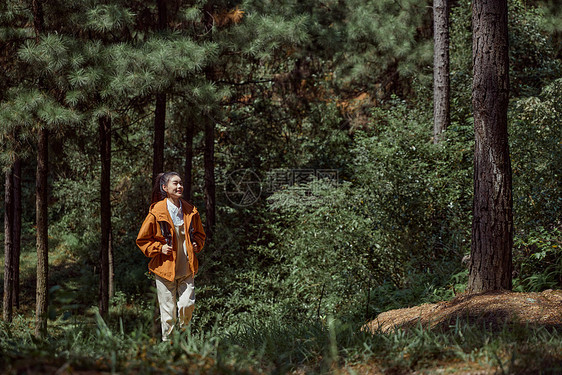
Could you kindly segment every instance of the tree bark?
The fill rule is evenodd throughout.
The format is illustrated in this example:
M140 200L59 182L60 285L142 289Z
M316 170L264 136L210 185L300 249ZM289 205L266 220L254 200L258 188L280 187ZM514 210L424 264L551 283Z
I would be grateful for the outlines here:
M44 16L43 12L42 1L38 0L32 0L33 23L34 29L36 35L36 39L38 39L40 35L43 31L44 25Z
M5 172L5 196L4 207L5 211L4 216L4 263L4 279L3 302L3 320L10 323L12 320L12 304L14 284L13 275L14 275L13 264L13 228L14 220L13 216L14 212L14 204L13 173L13 165Z
M192 202L193 196L192 189L193 177L192 179L193 169L193 144L194 130L195 126L193 121L189 121L187 125L186 135L185 156L184 181L184 196L187 201Z
M153 174L152 179L153 185L156 181L156 177L159 173L164 172L164 153L165 131L166 99L166 93L156 93L154 131L153 156ZM165 0L157 0L158 17L157 30L162 31L166 29L167 23L167 9ZM159 321L155 318L152 329L153 334L159 331L160 326ZM156 305L153 312L155 317L159 316L159 309Z
M39 130L39 138L37 154L36 187L36 214L37 236L36 244L37 250L37 275L36 298L36 318L35 335L39 337L44 337L47 332L48 287L48 188L47 184L48 170L48 143L49 133L47 129L43 128Z
M38 133L37 159L36 180L36 234L37 264L35 331L36 337L44 337L47 333L48 286L48 188L47 184L48 174L48 149L49 131L45 128L41 128ZM33 25L35 33L35 39L38 40L44 28L44 16L43 12L42 1L38 0L32 0ZM39 82L40 89L43 86L40 77Z
M433 7L434 41L434 137L433 139L434 143L438 143L442 133L446 130L450 121L450 99L449 52L449 11L450 7L449 0L434 0Z
M152 181L154 182L157 175L164 171L164 153L165 131L166 103L166 94L161 92L156 94L155 107L154 132L153 153L153 176ZM167 9L165 0L157 0L158 18L157 28L160 32L166 29L167 21Z
M471 257L469 269L468 292L478 292L512 288L512 255L513 233L512 192L512 181L507 129L507 113L509 94L509 76L507 17L507 0L476 0L473 4L473 61L474 65L473 100L475 134L474 173L474 194Z
M21 237L22 200L21 199L21 160L18 156L14 163L13 185L14 193L13 238L13 278L14 282L12 300L13 306L17 309L19 309L20 303L19 294L20 296L20 271Z
M158 30L162 31L166 29L167 27L167 22L168 14L167 9L166 0L157 0L158 18Z
M214 168L214 138L215 122L210 111L209 113L203 113L202 115L204 123L204 189L206 204L206 222L205 229L207 237L206 238L206 243L210 243L212 240L214 228L216 222L215 211L216 194ZM207 66L205 69L205 76L208 82L214 82L215 73L212 66ZM207 23L209 28L211 28L213 20L209 16L211 13L207 11Z
M160 93L156 95L156 105L155 112L154 131L153 154L153 182L159 173L163 172L164 166L164 142L165 126L166 104L166 94Z
M101 161L100 200L101 237L100 260L99 300L99 307L100 315L104 317L107 316L109 308L109 282L110 276L109 259L111 224L111 210L110 193L111 189L110 180L111 158L111 118L107 116L103 116L99 120L100 153Z
M109 278L108 282L109 294L109 299L113 298L115 294L114 272L114 259L113 242L112 231L111 229L109 236L109 245L108 243L109 251L109 255L108 253L109 259L108 258L109 264Z
M205 184L206 214L206 225L205 229L207 237L207 241L211 241L212 239L215 222L215 187L214 164L214 122L210 115L204 115L205 120L205 143L204 154Z

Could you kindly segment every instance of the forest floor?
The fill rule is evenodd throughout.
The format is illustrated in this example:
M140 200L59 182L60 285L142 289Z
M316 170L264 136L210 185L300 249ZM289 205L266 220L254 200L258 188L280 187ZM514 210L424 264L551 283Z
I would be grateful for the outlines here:
M397 330L407 330L422 326L429 329L444 332L455 329L456 325L460 321L492 331L502 329L517 329L517 327L543 327L560 331L562 327L562 290L547 290L539 293L527 292L527 293L503 291L469 295L464 293L449 301L423 304L418 306L387 311L380 314L363 328L374 333L378 332L387 333ZM443 362L412 373L419 374L470 374L475 375L504 373L504 369L494 366L487 366L480 363L451 363ZM371 364L361 364L351 368L351 373L360 374L375 374L382 373L376 363ZM548 358L543 358L544 363L553 364L557 366L562 364L562 350L557 353L544 353ZM521 368L521 373L533 373Z
M459 319L464 319L473 324L485 325L491 328L502 326L506 323L529 325L537 325L551 327L562 327L562 290L550 290L537 293L530 292L526 293L503 291L469 295L465 294L458 296L452 300L431 304L427 303L415 307L392 310L379 314L376 319L368 323L366 327L374 332L379 331L386 333L396 328L408 328L421 324L426 327L433 328L448 329Z
M282 370L274 370L266 363L262 368L259 361L249 367L239 367L216 363L215 359L196 353L188 353L179 345L146 341L141 337L136 341L123 341L127 345L137 345L136 350L128 351L117 359L110 359L111 351L93 361L79 351L70 357L52 356L59 349L34 349L20 353L15 349L4 352L6 368L2 371L2 350L0 350L0 373L15 374L112 374L109 362L115 363L118 367L117 373L130 374L152 373L247 374L288 373L300 375L311 373L332 373L340 375L387 374L397 375L408 374L455 374L470 375L507 374L560 374L562 370L562 354L559 334L553 334L554 340L550 341L548 332L562 332L562 290L547 290L540 293L499 292L458 296L452 300L387 311L362 328L375 333L369 342L369 334L363 345L373 345L371 353L365 356L345 356L345 351L353 347L340 347L341 359L327 362L320 358ZM276 352L273 345L270 355L282 358L294 352ZM540 327L539 334L534 333L528 327ZM126 348L121 344L114 354ZM310 340L319 339L311 335ZM94 341L104 337L93 337ZM88 346L94 342L83 342ZM58 345L54 337L53 344Z

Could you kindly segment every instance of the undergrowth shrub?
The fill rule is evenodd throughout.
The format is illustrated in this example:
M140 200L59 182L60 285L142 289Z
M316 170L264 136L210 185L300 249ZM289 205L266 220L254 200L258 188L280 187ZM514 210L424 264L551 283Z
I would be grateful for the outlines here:
M560 143L562 138L562 79L558 79L546 86L539 96L521 99L516 102L510 115L511 151L513 174L514 218L516 231L514 246L514 267L516 274L515 286L519 290L539 291L549 288L562 288L562 160L562 148Z
M267 227L269 242L253 245L248 248L274 260L267 272L278 275L281 284L276 299L290 305L294 316L325 318L329 315L353 319L384 310L387 306L369 307L376 299L371 296L378 287L396 290L418 287L425 272L426 288L410 294L409 304L428 295L451 296L436 290L451 282L451 276L460 273L460 260L468 248L471 198L471 146L469 124L449 131L441 144L430 143L430 121L425 111L409 108L404 102L394 99L387 108L374 110L371 130L355 132L351 151L351 181L343 181L335 185L331 181L319 180L278 191L269 198L270 222Z

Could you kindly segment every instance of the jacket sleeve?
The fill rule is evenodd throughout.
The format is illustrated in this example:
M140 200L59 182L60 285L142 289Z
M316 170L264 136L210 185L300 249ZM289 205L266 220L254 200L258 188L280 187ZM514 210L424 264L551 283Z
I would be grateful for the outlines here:
M155 216L149 212L142 225L136 240L136 244L144 254L146 256L151 258L154 257L160 253L163 245L160 241L155 238L155 234L158 233L158 227Z
M194 231L194 239L198 246L196 252L200 252L203 249L205 242L206 235L204 231L203 225L202 225L199 213L196 213L192 218L192 223Z

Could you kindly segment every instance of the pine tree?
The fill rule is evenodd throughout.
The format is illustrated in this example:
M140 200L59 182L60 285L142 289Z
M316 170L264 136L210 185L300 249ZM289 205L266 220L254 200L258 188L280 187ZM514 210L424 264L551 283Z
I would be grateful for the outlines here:
M101 165L100 192L100 207L101 237L100 260L100 273L99 308L101 316L107 316L109 309L110 287L110 281L113 277L110 274L110 257L111 235L112 228L111 223L111 202L110 198L111 186L110 170L111 172L111 118L108 116L102 116L98 119L99 127L100 153Z
M283 49L294 45L299 41L306 39L302 15L289 15L295 18L288 21L276 14L273 8L260 15L253 14L254 4L250 2L243 4L249 9L242 9L224 1L208 1L193 8L188 14L192 14L193 25L198 35L205 35L202 41L218 45L217 53L208 62L199 78L201 88L196 91L194 102L200 109L196 118L202 125L204 133L204 172L205 208L206 228L208 239L212 239L214 227L216 223L216 207L217 201L215 175L216 164L215 151L217 125L222 124L224 118L229 117L233 107L226 104L232 101L236 102L238 97L247 96L248 90L253 90L255 86L271 83L271 76L275 67L270 70L261 70L256 67L270 64L272 53L284 54ZM252 108L251 101L247 107ZM245 17L247 11L249 16Z
M11 182L6 181L5 202L5 258L11 254L10 259L6 258L5 263L6 269L12 272L5 277L4 300L8 298L8 294L13 295L11 304L4 302L4 316L11 315L12 307L19 308L19 271L21 240L21 175L22 155L26 152L22 148L19 125L12 122L3 115L10 111L10 106L3 105L8 99L10 90L17 81L23 78L20 70L11 58L17 53L17 47L27 36L18 26L26 21L19 11L9 8L14 5L4 2L0 6L0 28L4 30L1 43L3 52L0 56L0 66L2 66L0 80L0 135L2 142L2 163L6 169L6 179L10 173L13 177ZM8 209L11 204L13 209ZM9 228L13 229L8 233Z
M153 146L153 171L161 171L163 167L164 134L167 91L173 93L177 84L190 78L190 73L197 70L200 65L199 61L206 59L204 46L199 46L188 38L180 34L167 34L163 32L166 27L166 2L158 2L158 25L154 31L152 18L153 10L148 3L127 3L127 7L99 5L86 11L89 31L87 45L92 43L92 39L102 41L92 45L99 46L99 52L105 59L98 59L90 55L85 66L77 69L72 73L77 99L75 105L90 113L97 113L102 155L101 214L100 287L100 312L105 316L108 306L108 290L112 284L109 266L112 262L107 252L111 249L110 204L109 192L111 181L109 173L111 135L108 126L112 121L107 114L118 120L118 113L141 117L150 110L149 101L156 96L156 108L154 124L155 134ZM99 78L94 85L89 85L84 73L87 68L99 70ZM134 17L133 9L138 13L137 20ZM113 37L117 31L119 38ZM108 24L108 19L114 23Z
M507 130L507 114L509 95L509 77L507 0L493 2L478 0L473 3L473 60L474 64L473 99L475 138L474 165L474 195L471 255L469 270L468 290L473 293L499 289L512 290L512 251L513 241L512 182Z
M186 126L185 141L185 151L184 174L184 196L189 202L193 202L193 159L194 153L193 144L193 140L195 133L195 125L189 116Z
M52 130L57 130L65 124L77 122L77 115L62 105L61 84L60 73L66 64L68 41L59 35L49 34L46 19L46 15L54 15L54 9L50 8L45 13L44 2L33 0L27 8L11 3L6 4L8 12L15 19L9 44L15 53L11 55L9 62L9 89L3 98L2 113L3 122L7 129L17 129L18 138L36 141L37 149L36 194L37 249L36 334L40 336L46 335L46 325L48 273L48 235L47 198L48 156L49 134ZM14 136L12 146L15 150L20 142ZM15 212L22 211L16 206ZM12 297L12 301L16 302L17 298ZM21 222L17 218L16 223Z
M124 103L120 98L112 96L111 80L115 72L109 61L112 57L110 52L121 40L114 40L114 32L124 32L131 21L131 13L125 8L114 5L97 5L83 10L88 19L83 35L87 35L82 44L83 48L77 52L81 55L81 63L70 72L70 86L71 90L67 95L67 99L75 107L84 113L86 118L91 118L89 122L92 130L97 127L99 157L101 168L99 180L100 203L99 208L100 238L98 304L100 315L106 317L109 311L109 301L113 293L114 285L112 230L111 197L112 122L112 118Z
M156 92L154 127L154 136L153 149L154 153L153 160L153 176L152 181L155 182L155 177L160 173L164 171L164 140L166 116L166 92ZM163 32L167 29L168 17L167 2L164 0L157 0L158 21L157 26L157 32Z
M13 249L12 248L13 254L12 260L13 268L13 283L12 304L17 310L20 306L20 272L21 238L22 216L22 186L21 182L22 174L22 164L21 157L16 156L13 166L13 188L14 192L13 201L13 233L12 237Z
M449 0L434 0L433 8L434 28L434 104L434 128L433 135L434 143L438 142L441 134L447 129L450 119L450 109L449 98L450 88L449 65L449 20L450 4Z
M37 233L37 275L36 298L36 319L35 336L44 337L47 332L48 287L48 188L47 184L48 172L48 148L49 130L45 128L39 130L39 134L37 158L36 185L36 211Z
M36 298L36 316L35 335L41 337L46 336L47 330L48 288L48 191L47 183L48 173L48 144L49 130L43 126L39 126L38 132L39 134L37 146L36 192L37 255L37 275ZM40 38L44 28L44 22L43 5L41 0L32 0L32 4L33 22L36 40ZM40 87L43 83L39 80Z
M4 224L4 249L5 253L4 268L4 283L3 306L3 320L7 322L12 322L12 302L14 287L14 281L13 277L14 273L13 254L14 249L13 244L13 226L14 222L13 217L14 209L13 168L9 168L5 173L5 177Z

